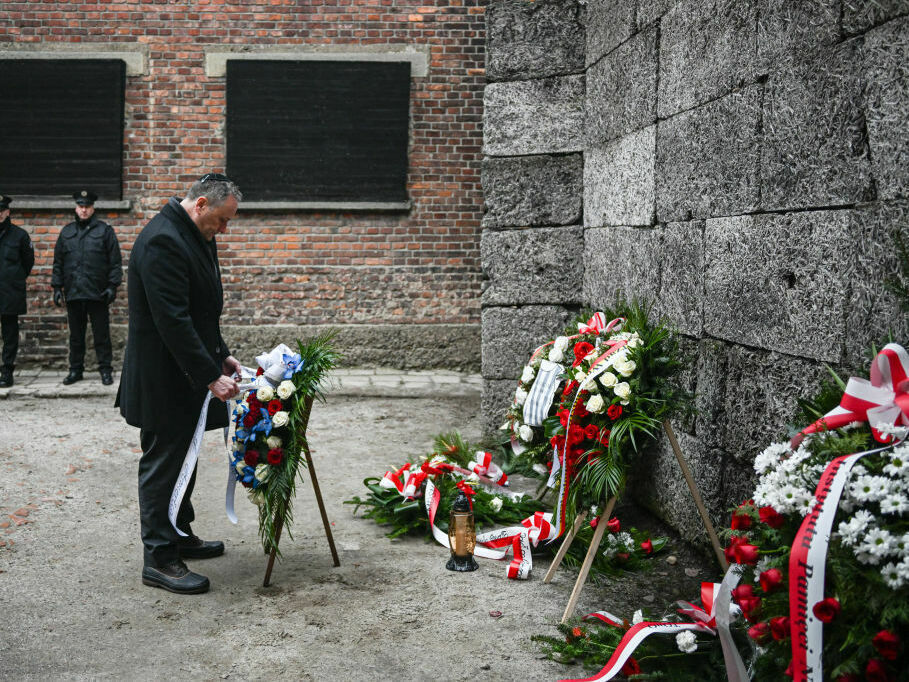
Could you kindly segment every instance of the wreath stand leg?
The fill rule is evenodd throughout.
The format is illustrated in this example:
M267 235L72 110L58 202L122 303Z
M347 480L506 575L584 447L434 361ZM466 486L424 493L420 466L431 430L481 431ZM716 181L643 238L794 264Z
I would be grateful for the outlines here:
M676 436L668 420L664 420L662 424L689 488L699 514L704 525L720 565L724 572L728 570L728 564L714 528L693 477L679 446Z
M543 579L544 584L550 582L568 550L575 536L581 527L587 515L588 511L585 509L580 512L576 518L573 526L563 541L551 564L549 569Z
M333 538L310 451L305 435L313 402L313 396L307 396L306 401L303 422L301 429L304 435L302 451L305 457L315 495L335 567L340 566L340 562ZM278 546L283 528L284 510L289 502L289 498L284 500L275 531L275 542L270 552L263 584L263 587L268 587L276 556Z
M617 498L613 496L608 502L605 510L597 516L597 522L593 537L570 597L561 621L563 624L567 621L574 611L584 585L587 579L590 569L595 558L610 517L615 506ZM567 543L570 538L565 538Z

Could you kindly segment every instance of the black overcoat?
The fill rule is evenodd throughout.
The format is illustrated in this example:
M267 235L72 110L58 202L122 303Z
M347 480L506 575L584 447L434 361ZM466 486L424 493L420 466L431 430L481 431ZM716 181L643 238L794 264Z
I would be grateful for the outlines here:
M0 315L21 315L26 313L26 278L30 273L34 264L34 253L30 238L25 230L11 223L8 218L0 224Z
M133 244L127 274L129 319L127 343L117 400L121 413L129 424L153 432L174 434L190 432L198 419L208 385L221 375L222 362L230 353L221 335L219 321L224 303L215 241L206 242L177 198L172 198L159 214L146 225ZM213 397L208 415L207 429L226 426L229 418L224 403Z
M51 284L54 289L62 288L67 301L88 300L100 300L105 298L104 293L107 289L116 289L122 281L122 263L119 243L112 227L93 216L86 228L79 229L76 221L67 224L61 231L55 245Z

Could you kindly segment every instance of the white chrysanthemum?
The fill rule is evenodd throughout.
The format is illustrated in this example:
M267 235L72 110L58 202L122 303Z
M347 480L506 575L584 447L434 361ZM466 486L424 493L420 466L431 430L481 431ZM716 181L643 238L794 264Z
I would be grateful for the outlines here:
M523 441L528 443L533 441L534 436L534 432L531 426L526 424L522 424L519 428L519 438Z
M548 359L552 362L558 363L564 361L564 356L563 351L555 347L550 349L548 356Z
M901 578L906 581L909 581L909 557L904 557L900 562L897 567Z
M697 639L694 633L690 631L684 631L676 634L676 642L679 650L684 653L694 653L697 649Z
M876 427L881 434L892 436L898 440L904 439L909 432L909 428L892 424L883 424Z
M622 531L617 534L617 539L620 544L626 549L631 550L634 548L634 541L632 536L628 532Z
M888 494L890 488L889 481L886 477L869 475L858 477L849 487L850 494L852 498L858 501L878 501Z
M893 552L900 555L902 557L909 557L909 531L899 536L894 536L893 543Z
M902 515L909 510L909 499L904 495L897 492L892 492L880 501L881 511L886 514L895 514Z
M790 484L785 484L777 491L777 498L780 504L775 508L783 514L796 511L802 511L807 503L812 497L808 491Z
M893 589L898 589L903 586L905 581L900 572L898 564L893 563L888 563L882 568L881 572L884 582Z
M880 559L890 554L893 543L893 538L889 531L881 528L873 527L867 533L857 548L861 552L876 558L876 560L871 563L878 564Z
M635 625L644 621L644 617L642 612L643 611L639 609L634 612L631 623Z
M893 477L909 477L909 447L901 446L891 451L887 454L888 464L884 466L883 472Z
M528 396L528 392L522 388L518 387L515 393L514 397L514 401L517 406L523 406Z
M567 349L571 340L566 336L559 336L554 340L553 344L553 348L558 350L564 353Z

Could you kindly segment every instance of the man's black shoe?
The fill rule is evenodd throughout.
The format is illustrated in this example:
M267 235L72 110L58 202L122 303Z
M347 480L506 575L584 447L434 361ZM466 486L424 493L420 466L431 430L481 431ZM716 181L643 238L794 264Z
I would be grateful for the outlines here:
M203 559L216 557L222 555L226 549L222 541L204 541L197 536L192 535L187 538L181 539L178 543L178 551L181 559Z
M109 370L101 370L100 373L101 377L101 381L103 385L112 385L113 381L112 372Z
M64 379L62 383L65 385L70 385L79 381L83 380L83 375L81 371L70 370L68 374Z
M0 371L0 388L7 388L12 386L14 382L12 372L5 369Z
M209 578L190 571L181 560L176 560L162 567L144 566L142 572L142 580L143 584L164 589L179 594L197 594L207 592L210 588Z

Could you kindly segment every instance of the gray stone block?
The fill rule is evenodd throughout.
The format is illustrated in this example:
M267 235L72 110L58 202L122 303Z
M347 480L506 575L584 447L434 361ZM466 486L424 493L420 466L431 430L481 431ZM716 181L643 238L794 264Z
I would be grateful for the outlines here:
M583 227L484 232L481 238L481 260L486 279L482 296L482 305L549 304L571 305L580 303L582 282L584 241Z
M757 52L761 73L766 73L780 62L806 59L806 55L816 54L823 46L831 46L840 40L839 26L840 0L802 0L795 2L788 0L758 0L757 33Z
M544 155L509 158L485 158L482 165L482 182L485 198L485 214L481 223L484 228L519 226L564 225L578 223L581 219L583 204L583 158L579 153L561 156Z
M656 149L656 126L651 126L599 147L592 147L587 150L584 169L584 208L585 226L592 227L615 225L650 225L654 223L655 200L654 178Z
M656 199L658 222L678 221L712 216L733 215L755 210L759 201L760 124L761 87L751 86L657 124Z
M853 41L845 43L806 62L786 64L770 75L766 88L763 106L764 143L761 172L762 208L781 209L851 204L873 199L874 195L862 107L862 84L859 76L860 66Z
M636 15L636 25L639 30L644 28L655 22L668 12L672 8L681 0L638 0Z
M591 65L630 37L636 30L634 21L635 3L628 0L588 0L586 4L585 22L586 56L586 64Z
M660 268L660 231L655 229L624 227L586 229L585 244L584 299L595 308L607 307L623 297L627 300L636 298L654 301L659 290Z
M909 309L901 309L899 298L886 286L889 280L901 280L904 286L909 286L909 273L900 273L898 254L895 241L896 235L900 235L903 243L909 247L909 201L903 200L891 204L871 206L849 212L850 231L855 243L854 266L840 275L849 278L849 304L847 309L845 337L845 363L851 368L861 370L863 376L867 376L869 356L872 344L879 348L891 339L909 348Z
M666 13L661 22L659 78L659 116L663 118L713 99L739 86L753 82L756 75L756 42L757 0L686 0L679 3Z
M655 311L683 334L700 337L703 330L704 282L704 221L668 224L662 229L660 288L655 304Z
M520 307L485 307L482 312L482 373L485 379L516 379L527 360L536 348L560 334L573 317L573 313L560 306L524 306Z
M582 72L584 68L584 33L581 4L576 0L540 0L530 3L525 0L495 0L489 3L486 13L487 47L487 77L489 81L525 79Z
M865 88L864 117L867 128L872 167L879 199L889 199L909 195L909 144L906 139L909 128L909 17L904 17L869 31L865 36L862 48L862 59Z
M872 27L894 18L904 15L909 14L909 0L843 0L842 19L843 32L847 35L854 35L865 31Z
M829 362L839 362L841 358L849 279L843 276L851 269L852 255L857 247L855 236L850 234L848 211L818 211L776 215L745 216L707 220L705 234L705 279L704 330L708 335L756 347Z
M587 70L586 119L586 134L588 146L601 144L619 137L624 134L648 126L656 121L657 55L657 26L634 35Z
M506 83L492 83L486 87L484 95L484 153L491 156L519 155L579 151L583 149L584 100L585 86L584 75L576 75Z
M499 428L505 421L505 415L513 400L515 390L517 386L517 377L513 379L484 379L483 383L481 405L483 435L496 436L501 435Z

